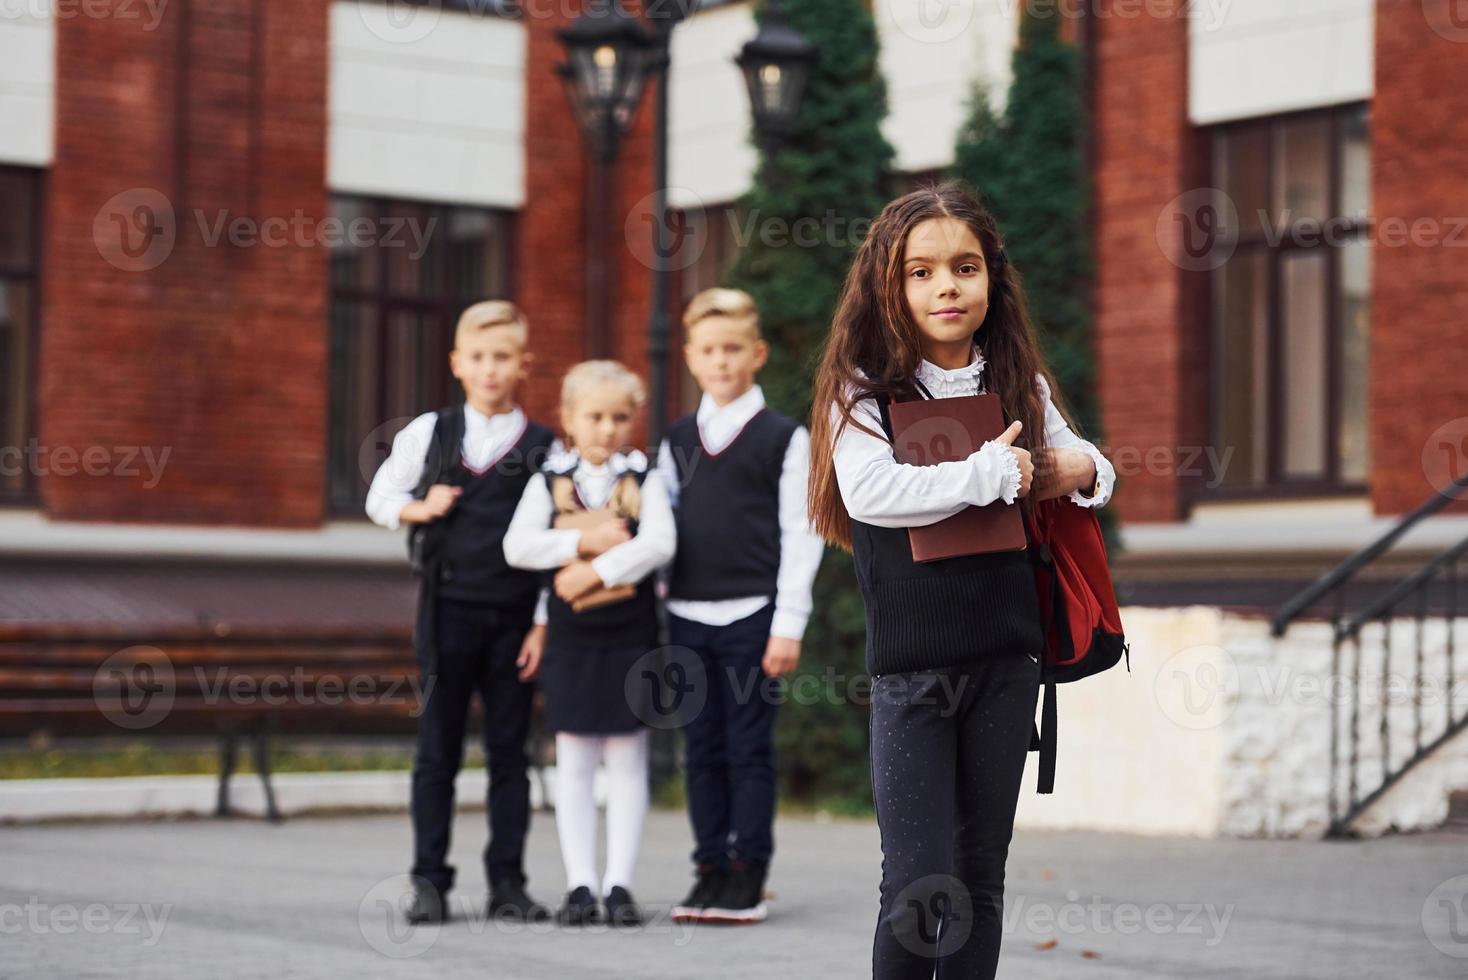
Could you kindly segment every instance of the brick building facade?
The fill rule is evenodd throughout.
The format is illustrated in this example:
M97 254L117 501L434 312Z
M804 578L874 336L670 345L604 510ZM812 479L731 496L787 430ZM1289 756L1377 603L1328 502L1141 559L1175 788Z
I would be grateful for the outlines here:
M652 93L648 91L612 174L605 235L613 264L608 337L587 337L588 158L559 80L561 4L518 17L424 5L417 21L384 20L372 1L172 3L155 25L118 16L66 17L0 31L0 47L53 46L42 85L0 81L36 98L23 140L0 136L0 160L41 212L40 235L8 273L35 301L10 310L10 360L32 358L26 393L5 400L7 432L50 448L151 446L170 455L158 482L38 465L5 485L10 510L50 525L74 521L316 530L361 522L359 500L385 432L453 392L442 363L452 310L483 293L511 294L531 313L537 377L551 379L598 346L644 372L650 275L635 246L637 209L650 190ZM1291 18L1256 0L1230 5L1218 25L1185 16L1181 0L1132 11L1122 2L1098 4L1082 28L1093 80L1098 388L1107 445L1124 477L1116 506L1126 530L1176 531L1184 545L1200 507L1354 501L1353 528L1333 548L1363 540L1456 474L1464 438L1463 253L1446 241L1468 180L1464 31L1431 3L1355 0ZM1275 191L1311 200L1310 167L1329 179L1331 215L1367 173L1369 214L1350 234L1378 237L1384 219L1437 221L1442 241L1286 256L1196 262L1188 251L1201 195L1260 146L1278 157ZM875 4L892 101L888 130L905 173L933 173L946 165L972 81L1005 82L1014 13L980 4L972 22L947 31L906 20L902 5ZM753 173L732 53L754 29L747 3L710 3L674 35L672 203L713 224ZM410 263L324 241L333 221L369 214L377 234L407 213L437 224L440 239ZM1277 76L1245 85L1281 43L1300 56ZM538 380L525 397L533 414L554 418L554 380ZM276 220L284 243L230 242L235 216L260 235ZM685 288L716 276L728 245L711 242L711 257L685 276ZM1209 468L1208 448L1239 450L1227 474ZM1240 402L1254 384L1259 405Z

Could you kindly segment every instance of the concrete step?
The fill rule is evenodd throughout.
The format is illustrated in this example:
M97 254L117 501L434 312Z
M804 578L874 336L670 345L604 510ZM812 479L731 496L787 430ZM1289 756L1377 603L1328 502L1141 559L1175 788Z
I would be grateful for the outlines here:
M1450 794L1448 815L1443 825L1443 829L1468 836L1468 791L1460 791Z

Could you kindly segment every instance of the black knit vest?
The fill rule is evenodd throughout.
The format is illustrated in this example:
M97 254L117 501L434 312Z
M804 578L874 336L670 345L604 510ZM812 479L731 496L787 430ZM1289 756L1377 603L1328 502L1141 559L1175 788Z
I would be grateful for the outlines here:
M656 573L649 574L636 585L636 595L628 599L578 613L555 593L553 584L555 571L545 573L543 584L550 589L547 610L547 642L597 647L641 645L651 649L657 642L657 629L655 586ZM542 475L546 482L547 493L551 494L552 480L559 475L569 475L567 471L555 472L547 470ZM638 532L638 521L629 519L628 530L634 537ZM633 472L639 485L643 483L646 473Z
M885 528L851 520L852 548L856 573L865 608L867 645L866 666L870 675L939 669L998 654L1026 652L1037 657L1044 643L1029 549L952 558L922 564L913 561L907 528ZM892 433L884 410L882 423L890 441Z
M761 409L725 449L716 454L704 448L695 415L678 420L669 428L668 443L679 483L676 516L678 543L670 584L670 598L690 600L719 600L775 594L780 560L779 483L786 453L798 423L769 409Z
M484 471L475 471L463 463L462 452L450 471L450 483L462 488L462 493L445 519L441 543L437 593L440 597L529 613L534 612L540 577L534 572L510 568L504 556L503 538L525 488L542 463L555 435L547 428L529 421L523 434L511 448Z

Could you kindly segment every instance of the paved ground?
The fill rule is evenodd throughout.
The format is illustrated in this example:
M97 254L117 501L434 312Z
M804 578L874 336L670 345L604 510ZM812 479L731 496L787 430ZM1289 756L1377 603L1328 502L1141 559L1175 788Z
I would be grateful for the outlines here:
M231 977L720 978L856 978L867 975L879 862L875 827L868 823L782 819L769 923L753 929L675 926L663 917L633 933L496 927L478 916L484 890L475 856L485 837L481 814L460 816L455 854L463 876L455 907L474 917L412 934L400 930L392 913L410 837L405 816L299 818L277 827L252 821L85 824L0 829L0 977ZM1359 843L1165 840L1081 833L1020 834L1010 856L1003 978L1403 978L1468 976L1468 837L1437 833ZM681 814L657 813L649 823L637 894L656 914L682 896L687 832ZM529 860L533 892L549 901L562 884L552 821L537 816Z

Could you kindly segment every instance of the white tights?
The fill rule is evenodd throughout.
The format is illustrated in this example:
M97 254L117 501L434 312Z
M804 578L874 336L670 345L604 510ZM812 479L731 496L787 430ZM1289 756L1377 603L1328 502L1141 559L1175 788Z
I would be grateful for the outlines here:
M604 763L606 772L607 857L602 896L619 884L630 891L649 799L648 778L648 732L644 729L631 734L603 736L556 733L556 822L569 891L584 885L597 894L596 863L597 810L592 785L599 762Z

